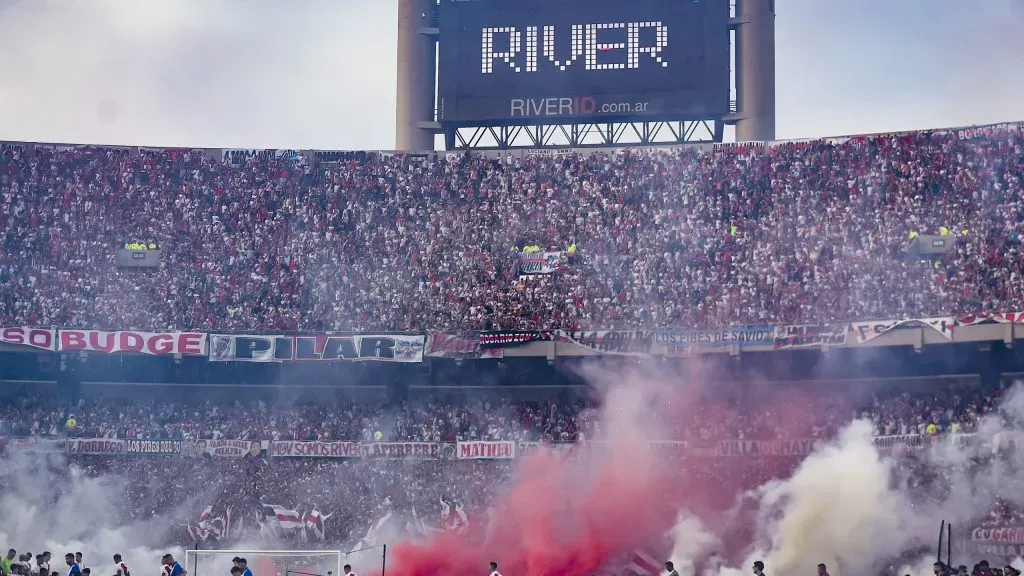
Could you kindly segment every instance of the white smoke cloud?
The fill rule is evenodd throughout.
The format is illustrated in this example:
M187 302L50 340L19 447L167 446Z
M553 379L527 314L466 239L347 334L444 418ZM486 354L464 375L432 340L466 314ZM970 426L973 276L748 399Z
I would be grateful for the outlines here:
M981 464L979 457L991 455L991 448L942 443L917 454L919 464L943 477L939 487L926 494L908 484L918 472L902 469L895 457L881 454L872 441L872 424L857 420L846 427L836 440L823 446L805 460L789 479L771 482L754 491L759 503L756 549L740 567L723 568L722 575L747 575L753 560L764 560L767 574L811 573L819 562L825 563L833 576L872 573L910 551L936 548L939 525L944 519L961 528L976 522L990 509L998 496L1021 501L1020 491L1012 488L1017 482L1015 458L1018 462L1022 451ZM699 557L713 541L702 526L685 517L675 529L676 546L674 559L685 563ZM1024 386L1018 385L1006 397L1001 408L1010 420L1024 416ZM982 423L978 438L998 438L1000 434L1013 434L1005 429L999 416L991 416ZM903 567L904 573L931 564L935 556L925 556L918 564ZM692 541L709 542L706 547L689 550ZM953 558L958 563L971 564L979 559Z
M113 564L112 554L120 553L130 569L139 573L153 573L158 569L162 555L169 552L183 562L183 550L179 547L159 547L168 541L177 516L173 513L138 522L127 520L129 513L124 502L126 483L115 475L90 475L77 466L69 466L63 455L38 455L16 454L6 457L0 472L0 519L0 541L22 553L30 550L33 555L48 551L52 552L51 570L63 573L67 570L63 558L66 553L83 552L84 567L92 567L97 576L106 576Z

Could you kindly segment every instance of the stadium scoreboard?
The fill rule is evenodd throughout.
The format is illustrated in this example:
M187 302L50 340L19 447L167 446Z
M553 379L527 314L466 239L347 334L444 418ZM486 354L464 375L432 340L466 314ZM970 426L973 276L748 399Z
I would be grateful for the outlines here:
M693 119L714 119L729 113L730 59L729 0L441 0L438 87L438 120L448 123L481 123L578 122L592 120L655 119L684 116Z

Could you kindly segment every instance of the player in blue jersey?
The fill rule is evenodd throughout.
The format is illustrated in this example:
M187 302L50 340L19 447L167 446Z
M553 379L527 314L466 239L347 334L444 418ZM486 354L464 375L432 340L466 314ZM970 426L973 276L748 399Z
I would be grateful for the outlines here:
M71 553L67 553L65 556L66 563L69 568L67 576L81 576L82 572L80 566L75 559L75 555Z
M165 554L162 559L162 563L164 567L163 573L167 576L187 576L187 571L177 562L175 560L171 554Z
M253 576L253 572L247 567L247 560L244 558L238 558L238 566L242 571L242 576Z

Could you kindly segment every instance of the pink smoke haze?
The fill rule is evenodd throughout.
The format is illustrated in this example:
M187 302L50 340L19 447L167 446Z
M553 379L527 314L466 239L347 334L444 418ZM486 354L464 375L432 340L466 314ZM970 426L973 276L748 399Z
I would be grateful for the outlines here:
M641 548L662 562L674 544L666 537L683 509L699 516L721 539L725 557L739 557L750 549L752 533L745 529L744 515L731 515L736 525L722 521L724 511L734 505L744 490L752 489L772 476L788 474L798 462L791 458L728 458L672 457L671 448L658 447L649 441L678 436L684 430L693 443L701 445L701 428L745 420L749 416L724 402L704 399L724 389L729 383L714 378L715 386L653 381L649 378L626 378L606 392L598 421L602 430L596 442L573 453L540 450L518 462L513 481L493 505L499 522L486 536L486 514L481 510L471 518L471 528L466 533L444 532L422 542L405 541L389 552L389 571L404 576L479 576L487 572L488 561L497 561L501 573L519 576L590 575L616 564L632 552ZM770 405L758 404L756 414L774 414L775 423L786 422L791 437L808 437L815 414L815 398L801 392L775 390Z

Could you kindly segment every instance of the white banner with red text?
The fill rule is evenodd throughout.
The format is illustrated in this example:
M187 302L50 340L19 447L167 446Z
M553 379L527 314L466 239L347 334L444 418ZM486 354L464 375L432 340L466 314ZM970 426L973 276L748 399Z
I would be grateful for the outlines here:
M206 356L207 333L202 332L163 332L119 331L110 332L95 330L59 330L57 339L58 351L65 352L135 353L153 355Z
M1006 313L986 313L967 315L962 315L957 318L957 325L962 326L968 326L986 324L1024 324L1024 312L1008 312Z
M863 322L851 322L851 329L854 334L855 341L859 344L868 342L891 331L904 328L918 328L923 327L930 328L948 340L952 340L952 335L956 322L954 317L942 317L895 320L883 320Z
M481 337L479 333L458 334L447 334L434 332L427 335L425 353L428 357L437 357L459 359L500 359L504 357L502 348L495 347L487 348L482 348Z
M53 329L26 327L24 326L0 327L0 344L5 344L15 346L23 346L39 350L52 351L56 350L56 345L57 331Z

